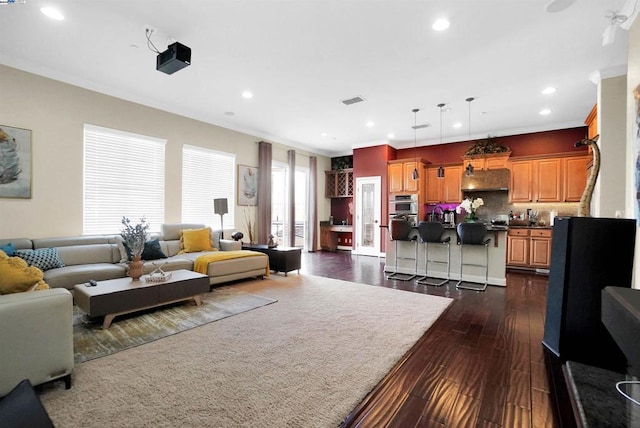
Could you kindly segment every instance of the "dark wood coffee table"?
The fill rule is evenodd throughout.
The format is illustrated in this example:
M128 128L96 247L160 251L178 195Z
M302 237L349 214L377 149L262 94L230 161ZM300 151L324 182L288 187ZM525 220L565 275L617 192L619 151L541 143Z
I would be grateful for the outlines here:
M103 328L108 329L116 316L126 314L173 303L193 299L196 305L201 305L200 295L210 291L209 276L186 270L171 271L171 278L163 282L155 282L145 281L146 275L136 282L129 277L103 281L98 281L97 286L88 286L88 284L81 284L75 285L74 299L77 306L91 317L104 316Z
M301 267L301 247L282 247L284 246L270 247L268 245L252 244L243 244L241 249L261 252L268 255L269 259L269 269L276 272L283 272L287 276L289 271L297 270L299 271Z

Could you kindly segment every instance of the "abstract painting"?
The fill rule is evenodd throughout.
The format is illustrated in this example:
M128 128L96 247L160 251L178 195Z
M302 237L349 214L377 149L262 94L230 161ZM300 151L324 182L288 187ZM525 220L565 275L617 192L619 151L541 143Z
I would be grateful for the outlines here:
M258 168L241 165L238 165L238 199L237 204L241 206L257 206L258 175Z
M0 125L0 197L7 198L31 198L31 130L13 127L4 125Z

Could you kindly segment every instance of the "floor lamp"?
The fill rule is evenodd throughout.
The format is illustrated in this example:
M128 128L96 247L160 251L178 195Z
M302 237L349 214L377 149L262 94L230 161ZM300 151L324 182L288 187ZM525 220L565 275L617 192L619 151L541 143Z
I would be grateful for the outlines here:
M224 214L228 213L228 209L227 198L220 198L218 199L214 199L214 212L215 214L219 214L221 218L221 239L224 239L223 216Z

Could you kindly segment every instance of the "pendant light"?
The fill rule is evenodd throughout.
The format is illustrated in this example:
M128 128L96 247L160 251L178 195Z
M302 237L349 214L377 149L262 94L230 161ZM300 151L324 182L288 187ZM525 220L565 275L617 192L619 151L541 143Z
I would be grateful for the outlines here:
M416 164L412 173L412 179L414 180L418 180L419 178L419 173L417 167L417 157L415 157L415 151L417 147L417 113L420 109L413 109L414 115L414 152L415 162Z
M471 103L474 99L473 97L469 97L464 101L467 101L469 105L468 109L469 113L468 123L469 129L469 143L471 140ZM467 177L473 176L474 174L474 168L470 161L469 163L465 169L465 173Z
M446 105L443 103L441 103L437 105L440 109L440 150L439 148L440 154L440 166L438 167L437 174L437 178L439 179L443 179L445 175L445 171L442 164L442 158L441 154L442 148L442 119L443 107Z

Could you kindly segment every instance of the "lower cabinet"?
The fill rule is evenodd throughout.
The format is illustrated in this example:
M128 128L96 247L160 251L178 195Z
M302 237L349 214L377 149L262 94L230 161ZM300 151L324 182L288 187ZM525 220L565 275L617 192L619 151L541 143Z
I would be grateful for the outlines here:
M353 231L353 226L349 225L320 225L320 246L322 250L329 251L335 251L338 249L343 249L352 245L351 239Z
M526 228L513 228L508 230L507 241L507 266L528 269L550 269L551 251L552 229Z

